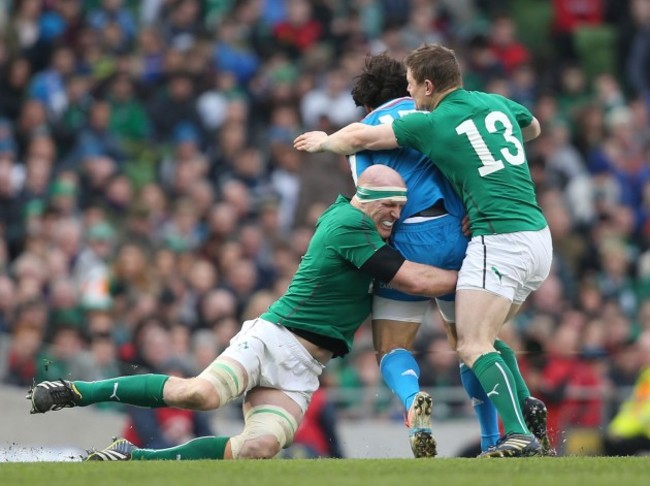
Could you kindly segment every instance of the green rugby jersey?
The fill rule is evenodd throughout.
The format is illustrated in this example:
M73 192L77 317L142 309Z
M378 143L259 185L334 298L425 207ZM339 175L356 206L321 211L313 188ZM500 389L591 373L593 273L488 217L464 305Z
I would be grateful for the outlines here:
M532 115L525 107L500 95L458 89L448 94L432 112L416 112L395 120L392 125L395 135L400 146L411 147L427 155L440 169L462 199L470 219L472 235L499 234L543 229L547 224L536 199L534 187L527 162L521 128L529 125L532 121Z
M371 312L371 277L358 269L378 250L386 244L380 236L372 219L349 203L349 199L340 196L320 217L307 251L285 294L270 306L261 318L274 323L345 341L349 352L356 331Z

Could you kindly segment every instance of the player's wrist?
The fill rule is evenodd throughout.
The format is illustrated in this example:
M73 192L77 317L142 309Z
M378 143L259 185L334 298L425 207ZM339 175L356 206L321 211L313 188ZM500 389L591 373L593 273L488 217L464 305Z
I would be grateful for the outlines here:
M330 137L328 136L323 139L323 141L318 145L317 150L318 152L322 152L327 151L330 149Z

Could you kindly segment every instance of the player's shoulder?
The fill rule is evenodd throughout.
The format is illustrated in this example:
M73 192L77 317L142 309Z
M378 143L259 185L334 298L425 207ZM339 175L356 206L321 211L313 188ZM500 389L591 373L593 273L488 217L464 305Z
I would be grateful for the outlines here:
M496 104L500 105L513 103L513 101L506 97L500 94L496 93L491 93L479 91L467 91L468 95L474 99L478 103Z
M340 195L335 202L326 209L320 217L318 221L319 225L326 224L333 227L340 226L345 226L358 224L363 214L360 210L354 207L350 202L349 198Z
M404 97L391 100L376 108L361 121L367 124L376 124L383 121L383 117L388 116L393 119L399 118L410 112L415 111L415 104L412 98L408 97Z

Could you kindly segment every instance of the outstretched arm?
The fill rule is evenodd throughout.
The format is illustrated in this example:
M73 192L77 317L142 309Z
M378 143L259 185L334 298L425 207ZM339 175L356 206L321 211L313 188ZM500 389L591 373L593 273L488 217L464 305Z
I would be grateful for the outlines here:
M342 155L349 155L362 150L380 150L396 148L398 144L391 125L387 124L372 126L359 123L353 123L328 136L325 132L317 131L303 133L294 140L294 148L301 151L312 152L320 152L327 151Z

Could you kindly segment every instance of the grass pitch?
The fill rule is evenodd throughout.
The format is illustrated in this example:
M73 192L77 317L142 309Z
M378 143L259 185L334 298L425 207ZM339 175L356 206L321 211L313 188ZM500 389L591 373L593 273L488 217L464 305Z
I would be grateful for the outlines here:
M162 485L252 485L277 486L302 485L308 486L371 485L421 485L452 486L461 485L484 486L536 485L617 486L650 485L650 457L618 458L584 457L564 457L560 458L494 459L466 459L450 458L428 459L374 459L237 461L177 461L92 463L0 463L0 485L72 486L127 485L131 486Z

